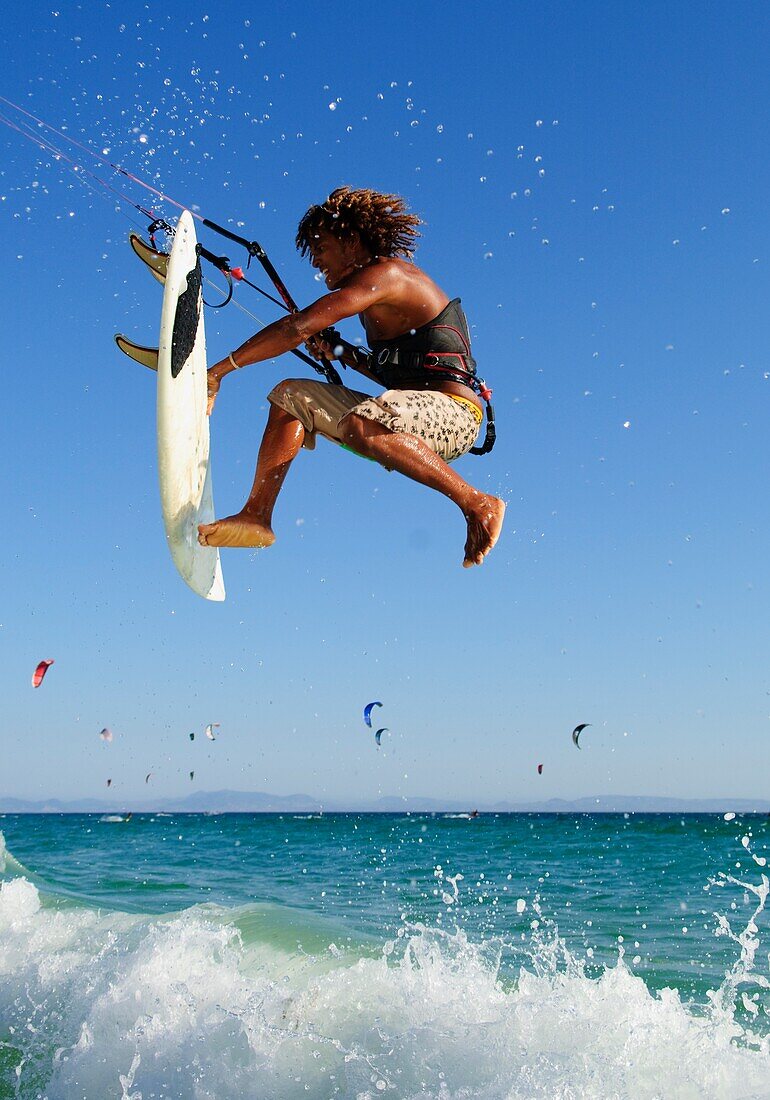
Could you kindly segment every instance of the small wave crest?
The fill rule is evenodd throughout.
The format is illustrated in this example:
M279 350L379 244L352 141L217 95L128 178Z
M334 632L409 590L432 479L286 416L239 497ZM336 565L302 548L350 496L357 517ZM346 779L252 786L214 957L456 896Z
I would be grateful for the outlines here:
M24 875L31 877L30 873L24 865L18 861L8 849L4 834L0 830L0 874L9 877Z

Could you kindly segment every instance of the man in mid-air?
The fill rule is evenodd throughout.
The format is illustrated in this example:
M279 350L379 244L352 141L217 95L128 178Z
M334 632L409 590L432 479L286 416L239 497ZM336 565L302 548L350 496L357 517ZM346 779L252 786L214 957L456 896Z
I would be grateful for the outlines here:
M336 333L318 337L340 321L358 314L373 353L369 357L355 349L345 350L340 361L387 389L378 396L312 379L291 379L280 382L268 396L270 409L250 497L237 515L199 526L199 543L212 546L265 547L275 542L271 515L289 466L302 447L313 448L318 433L445 495L460 508L468 525L463 566L480 565L499 537L505 512L504 500L476 490L447 464L468 452L475 442L484 412L472 385L475 375L467 322L458 298L451 300L430 277L410 262L420 221L398 196L345 187L335 190L323 204L310 207L298 226L296 245L322 273L330 292L304 309L266 327L208 370L209 414L224 377L236 369L280 355L305 343L316 359L332 358L338 350Z

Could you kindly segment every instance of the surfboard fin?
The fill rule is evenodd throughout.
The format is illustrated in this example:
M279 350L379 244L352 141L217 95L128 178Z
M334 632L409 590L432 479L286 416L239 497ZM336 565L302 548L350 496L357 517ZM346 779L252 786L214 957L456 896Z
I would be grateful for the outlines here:
M139 258L149 269L152 275L161 283L165 283L166 274L169 260L169 255L154 248L136 233L132 232L129 236L129 242L132 249Z
M136 362L152 370L157 371L158 367L158 348L148 347L137 344L120 334L116 334L115 341L119 349L130 358Z

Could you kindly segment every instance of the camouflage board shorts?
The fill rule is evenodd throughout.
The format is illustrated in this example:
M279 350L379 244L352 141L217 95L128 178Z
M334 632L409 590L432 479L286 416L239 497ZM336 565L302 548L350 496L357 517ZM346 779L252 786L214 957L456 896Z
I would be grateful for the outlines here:
M377 397L344 387L310 379L289 379L276 386L268 396L268 400L300 421L305 429L304 447L314 449L316 433L338 443L342 442L339 423L350 413L380 424L391 431L418 436L441 458L448 462L466 454L476 441L481 421L481 412L469 401L431 390L387 390Z

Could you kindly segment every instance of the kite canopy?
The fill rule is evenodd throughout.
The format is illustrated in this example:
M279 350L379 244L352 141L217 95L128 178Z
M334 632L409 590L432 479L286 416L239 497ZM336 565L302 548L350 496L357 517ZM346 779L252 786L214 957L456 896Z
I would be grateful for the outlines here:
M42 682L50 666L54 663L54 659L48 659L39 662L32 676L31 681L33 688L38 688Z
M590 723L583 723L576 726L572 732L572 739L575 746L580 749L579 741L579 737L583 729L592 724Z
M374 707L381 707L384 705L379 701L374 701L367 704L364 708L363 714L366 725L371 728L372 727L371 714Z

